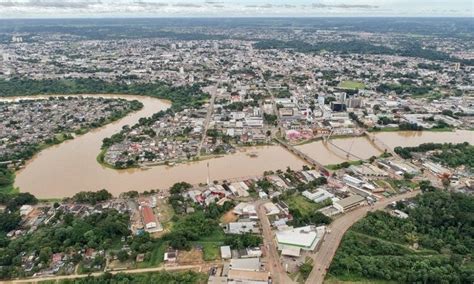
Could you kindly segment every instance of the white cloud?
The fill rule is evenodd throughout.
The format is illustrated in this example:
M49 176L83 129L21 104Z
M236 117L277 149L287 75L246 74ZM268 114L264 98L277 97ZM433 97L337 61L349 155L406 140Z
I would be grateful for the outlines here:
M158 17L175 16L193 16L197 17L218 16L363 16L472 16L472 7L471 0L453 0L449 1L431 0L322 0L270 0L266 1L248 0L119 0L0 0L0 18L47 17L110 17L114 16L127 17L154 16Z

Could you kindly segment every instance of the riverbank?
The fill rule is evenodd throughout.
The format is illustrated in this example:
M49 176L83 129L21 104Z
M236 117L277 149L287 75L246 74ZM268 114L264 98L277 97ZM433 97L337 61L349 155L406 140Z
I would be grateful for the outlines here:
M376 128L378 129L370 128L366 130L371 133L386 132L391 132L410 131L419 132L423 131L430 132L451 132L456 131L456 129L451 127L435 128L424 128L421 130L402 130L398 127L386 127L382 128Z
M21 161L21 165L16 165L15 168L7 168L3 169L10 172L9 183L4 182L5 184L0 187L0 193L14 194L19 192L19 188L14 186L15 180L15 175L16 171L20 170L23 165L26 164L39 153L53 146L59 145L66 141L75 139L78 136L84 135L88 132L119 120L129 115L130 113L139 111L143 108L143 104L137 101L127 100L130 102L128 107L121 111L113 112L105 119L94 121L87 126L89 127L81 127L80 129L73 131L65 131L57 133L51 138L45 140L38 144L34 145L30 148L31 151L27 153ZM27 99L36 100L34 99L41 100L45 99L45 96L31 96ZM46 96L49 99L63 97L66 95L59 94L57 95L50 95ZM18 97L10 97L6 99L2 98L3 102L15 101Z
M105 189L117 196L121 193L132 190L143 191L160 188L166 188L177 182L185 181L192 184L205 183L210 173L210 180L231 180L237 178L256 176L266 171L290 168L298 169L305 165L303 161L279 146L243 147L235 153L220 157L169 166L164 165L145 169L137 168L116 170L99 164L97 158L103 139L120 131L124 125L133 125L138 122L140 118L152 116L156 112L169 108L171 102L145 96L117 95L105 95L103 96L131 99L137 99L145 105L142 109L123 118L56 146L43 150L27 163L25 167L17 172L15 187L19 187L21 191L30 192L39 198L59 198L73 195L78 192ZM420 133L404 132L374 133L390 147L401 146L410 146L433 141L445 142L462 141L464 137L472 138L470 143L474 144L474 137L463 131L442 133L426 132ZM344 154L339 154L337 149L330 145L325 145L319 141L298 147L309 146L309 154L313 156L323 164L334 164L343 162L347 160ZM381 155L379 150L373 149L369 140L364 137L336 139L331 142L346 149L356 150L368 157Z

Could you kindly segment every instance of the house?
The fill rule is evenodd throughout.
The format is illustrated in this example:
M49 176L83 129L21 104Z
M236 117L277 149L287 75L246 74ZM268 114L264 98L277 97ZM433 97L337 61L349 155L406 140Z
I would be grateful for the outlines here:
M393 210L390 212L390 216L391 215L398 218L402 219L406 219L410 216L408 214L402 211L398 210Z
M267 216L274 215L276 215L280 213L280 209L273 203L271 202L267 202L269 203L265 203L264 206L266 213Z
M234 207L233 212L237 215L250 218L251 219L258 219L257 212L255 206L255 205L243 202Z
M178 252L177 250L171 250L171 249L166 252L165 251L164 257L164 261L167 262L176 262L177 258Z
M258 247L254 247L250 248L247 248L239 251L240 258L251 258L260 257L262 256L262 252L260 248Z

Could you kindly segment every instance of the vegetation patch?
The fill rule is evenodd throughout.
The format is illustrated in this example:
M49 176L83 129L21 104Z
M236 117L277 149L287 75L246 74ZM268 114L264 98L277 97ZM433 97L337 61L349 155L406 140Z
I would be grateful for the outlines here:
M397 208L404 211L410 216L406 219L400 219L382 211L370 213L363 219L355 224L345 235L330 268L328 278L349 281L394 281L398 283L471 283L474 278L474 268L472 260L472 249L474 224L469 216L470 212L474 212L474 197L458 193L451 193L439 191L430 191L416 197L413 201L416 206L407 206L406 202L397 204Z
M345 89L353 89L351 90L363 89L365 88L365 84L361 82L355 81L347 80L339 83L338 87Z

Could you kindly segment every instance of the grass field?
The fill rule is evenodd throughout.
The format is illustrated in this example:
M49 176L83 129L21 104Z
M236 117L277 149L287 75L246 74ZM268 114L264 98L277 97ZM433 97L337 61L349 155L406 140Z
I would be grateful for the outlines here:
M137 268L142 268L155 267L160 265L164 260L164 254L168 246L168 242L162 242L161 244L157 244L152 250L150 253L150 259L147 261L141 263L137 263Z
M339 83L338 87L346 89L354 89L352 90L359 89L363 89L365 88L365 84L361 82L355 81L347 80Z
M291 208L297 209L302 213L300 214L306 215L315 211L323 207L324 207L325 203L324 202L320 203L315 203L311 201L305 197L299 194L295 194L290 196L284 200L288 205Z
M225 243L221 242L200 242L203 248L203 259L206 261L211 261L220 259L220 247Z
M202 238L198 241L192 243L195 245L199 245L202 246L203 252L203 259L206 261L211 261L216 260L220 258L220 246L224 245L225 235L222 229L214 232L215 233L211 235L204 238Z

